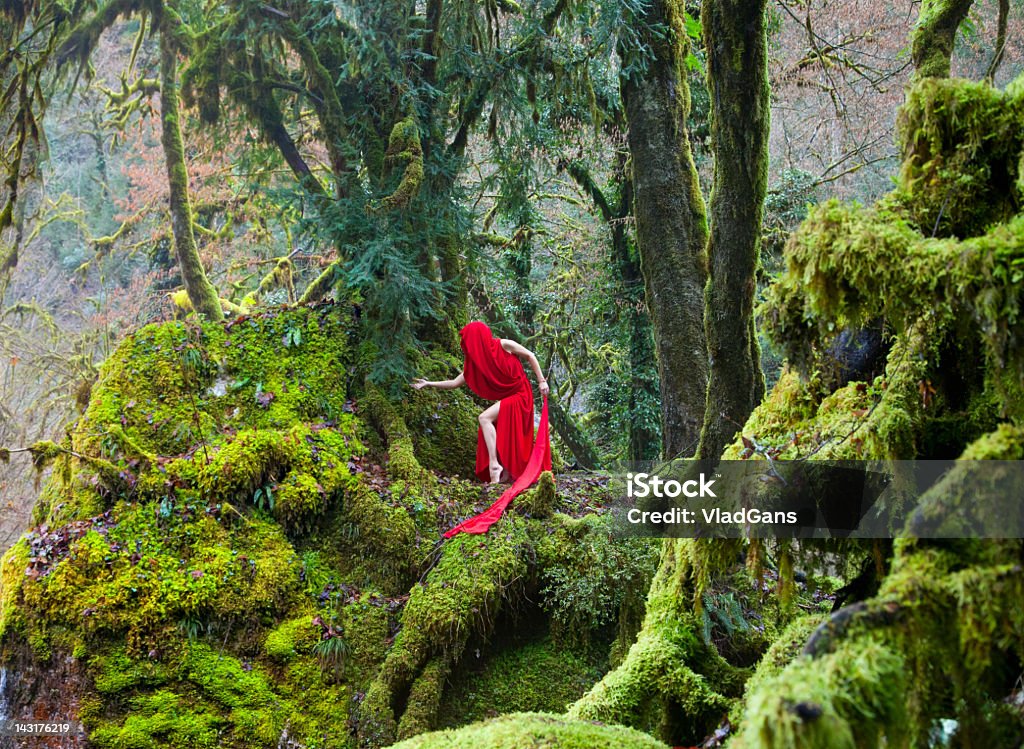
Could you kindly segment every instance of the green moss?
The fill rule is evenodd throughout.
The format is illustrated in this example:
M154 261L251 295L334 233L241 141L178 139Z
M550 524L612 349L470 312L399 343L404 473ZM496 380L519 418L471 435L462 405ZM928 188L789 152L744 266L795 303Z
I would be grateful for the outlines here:
M695 742L712 731L729 709L732 699L738 696L745 674L729 665L704 638L702 622L694 608L694 595L700 596L706 584L700 582L710 562L709 555L723 552L722 546L685 539L665 543L661 565L651 585L643 627L620 665L608 674L586 695L570 707L568 716L634 726L677 743L684 741Z
M462 669L455 672L452 689L446 691L440 712L442 725L450 727L512 712L539 712L562 713L603 675L592 657L586 657L583 652L566 647L548 638L523 645L513 645L480 662L474 658L464 659Z
M484 405L477 403L466 389L444 390L425 388L408 392L402 407L403 416L412 438L416 455L422 465L430 470L448 475L474 479L477 438L477 417ZM462 367L462 362L442 352L436 352L416 364L417 371L427 380L444 380L453 377Z
M483 746L492 749L519 749L530 746L556 746L562 749L661 749L665 746L644 733L623 727L602 725L591 722L538 713L515 713L463 728L422 735L395 745L395 749L478 749Z
M441 657L447 661L458 658L471 634L488 632L501 608L509 603L511 587L524 578L532 549L523 519L510 515L484 537L461 534L444 543L439 560L424 583L414 586L402 617L402 627L362 705L360 719L360 734L363 739L379 744L393 740L397 735L404 710L395 715L395 696L404 693L421 677L424 669L433 658ZM417 699L436 704L441 695L420 688ZM406 708L423 713L419 705L407 703ZM423 717L417 717L419 725L424 725Z
M786 273L768 290L762 316L767 334L787 352L793 363L806 373L814 370L821 353L841 329L882 318L902 332L924 323L931 343L937 347L949 330L976 336L992 366L1019 372L1024 358L1017 343L1021 321L1018 306L1022 277L1014 270L1016 261L1024 252L1024 216L991 227L986 233L963 241L925 238L891 210L882 206L866 209L841 205L833 201L816 207L788 246Z
M783 375L766 401L754 411L732 445L724 451L723 459L765 459L766 455L782 460L803 458L810 455L823 460L891 460L910 459L917 454L917 445L929 415L921 396L921 386L928 379L933 348L929 329L919 326L894 342L888 355L885 373L871 383L853 382L821 398L815 407L816 396L801 390L799 378L792 371ZM806 389L813 391L814 380Z
M335 420L344 413L348 318L339 308L326 305L247 317L228 325L207 325L201 328L176 322L147 326L127 337L102 368L84 417L75 431L75 451L86 455L120 457L124 444L133 455L175 456L217 442L226 429L290 428L298 421ZM112 442L106 436L113 432L117 438Z
M95 688L101 695L114 694L147 686L159 686L165 684L169 678L166 668L158 662L147 660L139 660L131 658L124 647L116 647L108 651L90 657L86 664L92 674Z
M1024 428L1011 424L1000 424L994 432L985 435L973 442L966 448L961 457L962 460L1024 460Z
M225 324L169 323L145 327L127 338L103 366L86 411L66 443L39 446L56 465L36 512L35 547L21 540L6 555L0 579L0 633L31 660L75 653L90 684L79 705L93 744L101 747L276 746L284 734L305 746L350 746L354 725L361 740L375 745L434 727L450 680L469 643L485 646L499 618L538 595L545 566L563 559L567 585L574 543L592 544L594 557L612 548L602 523L561 519L554 481L549 474L523 504L535 518L512 512L485 536L461 536L438 546L439 533L489 497L478 484L431 472L472 470L477 405L466 394L394 406L372 390L353 404L347 389L349 320L338 305L269 310ZM604 622L611 624L619 604L612 580L628 565L622 554L610 554L591 571ZM555 709L583 689L581 675L567 691L522 706ZM383 469L363 444L366 434L389 453ZM544 657L527 649L523 661L535 661L535 673L556 656L552 648ZM343 645L344 667L334 669L327 650ZM540 613L538 628L548 630L546 614ZM438 369L458 362L437 359Z
M544 471L540 476L536 487L523 494L517 503L521 510L533 517L540 518L550 517L554 511L557 499L553 474L549 471Z
M200 621L207 617L251 616L271 611L296 594L297 572L294 552L277 525L256 519L226 529L199 505L181 508L183 515L203 513L185 520L173 514L161 521L159 505L117 506L113 516L120 522L106 534L90 529L69 545L66 557L56 562L46 576L21 584L27 615L31 621L64 624L89 635L105 631L122 632L131 647L142 652L161 644L167 629L182 621Z
M932 78L920 81L910 89L899 114L898 133L903 159L899 177L897 195L914 223L926 235L969 237L982 234L994 224L1007 221L1020 210L1024 194L1018 189L1019 159L1024 148L1024 96L1011 87L1001 91L984 82Z
M377 211L387 211L405 208L418 193L424 176L423 154L417 124L411 116L396 123L391 132L384 161L386 165L394 167L404 167L400 181L392 193L381 200Z
M867 643L856 647L844 647L822 659L799 658L780 675L763 683L748 702L742 733L736 738L736 745L778 749L794 747L828 747L836 749L905 745L905 716L902 698L906 684L903 659L882 645Z
M29 558L29 545L24 538L15 542L5 553L0 561L0 642L2 642L8 630L22 620L22 613L20 605L20 594L22 583L28 568Z
M310 652L319 638L319 631L312 623L312 617L307 615L287 620L267 634L264 645L267 655L278 660L287 661L293 658L300 652Z
M138 692L127 700L127 711L120 719L99 719L96 726L90 726L90 740L99 747L165 747L274 745L290 719L302 725L292 714L294 707L276 694L265 674L229 655L215 652L205 644L189 644L165 666L161 667L159 680L147 679L150 684L166 684L155 691ZM123 653L118 653L105 666L106 674L117 668L135 677L148 666L127 661ZM137 687L142 683L139 678L125 679L116 677L112 680L97 680L109 691L120 691Z
M1020 541L967 540L936 542L905 540L897 542L891 571L876 597L838 612L816 630L805 648L810 655L802 656L779 672L750 686L739 747L914 746L927 744L936 720L955 719L968 736L987 745L1003 745L1007 735L1024 730L1024 723L995 708L1009 684L1001 666L1005 652L1022 653L1023 583L1016 564L1021 546Z
M661 543L658 539L618 539L613 537L610 516L589 515L576 520L560 514L534 538L540 572L541 605L552 616L552 632L559 641L569 645L587 645L597 631L614 620L622 607L627 604L634 591L646 591L657 567Z
M811 634L816 630L825 618L824 613L804 615L794 620L781 632L761 658L754 673L745 685L745 695L749 696L760 691L770 691L763 685L774 678L799 656ZM731 722L735 725L742 725L746 705L738 702L731 715Z

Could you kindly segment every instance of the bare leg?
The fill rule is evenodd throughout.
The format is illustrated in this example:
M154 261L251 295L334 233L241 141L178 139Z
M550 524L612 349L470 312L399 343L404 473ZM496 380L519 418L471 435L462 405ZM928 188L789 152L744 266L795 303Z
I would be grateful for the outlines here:
M497 440L496 425L500 407L500 400L488 408L479 415L478 420L488 453L489 464L490 484L498 484L503 472L503 468L498 461L496 441Z

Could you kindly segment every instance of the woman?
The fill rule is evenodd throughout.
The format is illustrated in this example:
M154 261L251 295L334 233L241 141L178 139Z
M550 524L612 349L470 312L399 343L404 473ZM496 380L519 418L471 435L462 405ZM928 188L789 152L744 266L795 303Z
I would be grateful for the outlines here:
M541 395L547 397L549 389L536 356L530 351L512 340L495 338L486 324L476 321L468 324L460 332L465 361L463 371L454 379L434 382L419 378L411 384L415 388L433 387L452 390L465 384L481 398L498 401L479 414L476 474L481 480L494 484L519 477L528 462L533 444L533 399L532 390L520 360L528 362L538 381ZM550 448L548 444L543 468L550 471Z

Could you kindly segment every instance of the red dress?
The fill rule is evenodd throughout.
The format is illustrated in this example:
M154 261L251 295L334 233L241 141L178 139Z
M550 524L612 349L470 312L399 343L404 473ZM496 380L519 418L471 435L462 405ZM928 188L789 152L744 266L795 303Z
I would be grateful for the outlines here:
M514 480L521 475L529 460L534 440L534 414L532 389L519 358L503 350L500 340L493 336L488 326L482 322L476 321L468 324L461 331L462 347L465 354L464 377L469 388L480 397L489 400L500 400L499 414L496 422L498 462L508 471ZM475 473L482 481L490 482L489 458L482 431L478 429L478 437ZM551 470L550 447L548 442L542 470Z
M459 533L484 534L496 522L513 499L535 482L544 470L551 471L551 457L548 430L548 403L544 397L537 439L533 441L533 410L532 391L518 358L502 349L499 340L493 337L489 328L483 322L472 322L461 330L462 346L466 355L464 374L467 384L473 392L484 398L501 402L496 425L498 460L516 479L487 510L460 523L443 534L447 539ZM489 481L489 461L482 431L478 431L476 474L484 481Z

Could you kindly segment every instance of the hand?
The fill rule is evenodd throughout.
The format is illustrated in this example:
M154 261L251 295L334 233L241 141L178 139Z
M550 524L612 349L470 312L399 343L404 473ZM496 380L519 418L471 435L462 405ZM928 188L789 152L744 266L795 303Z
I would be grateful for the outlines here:
M413 380L411 384L414 389L420 390L430 385L428 381L422 378L418 378Z
M541 380L539 384L539 389L542 396L544 397L548 396L549 392L549 388L548 384L546 380Z

